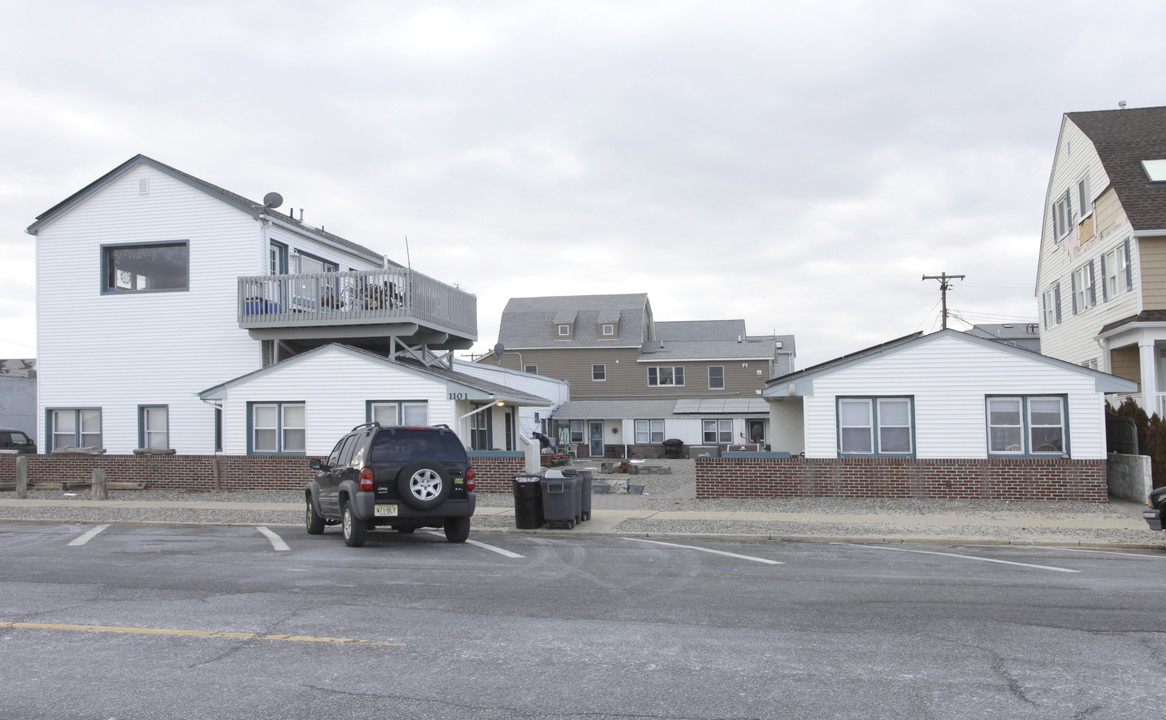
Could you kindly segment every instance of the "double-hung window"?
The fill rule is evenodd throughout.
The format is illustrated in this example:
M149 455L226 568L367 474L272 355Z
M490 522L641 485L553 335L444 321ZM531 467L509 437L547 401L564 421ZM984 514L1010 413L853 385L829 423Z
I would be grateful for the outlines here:
M1132 285L1132 272L1130 264L1130 255L1129 240L1102 255L1101 261L1103 280L1103 299L1107 301L1131 289Z
M1064 396L1011 396L1011 397L987 397L988 450L990 455L1014 456L1039 455L1061 456L1067 452L1067 422Z
M648 385L651 387L677 387L684 386L684 366L662 366L660 367L651 367L647 368L648 374Z
M706 444L732 444L733 440L731 419L707 419L702 421L703 429L703 442Z
M725 387L724 366L708 366L708 385L710 390L716 389L723 390Z
M1089 261L1075 270L1071 276L1073 295L1073 313L1078 314L1096 305L1096 292L1093 262Z
M162 405L155 406L139 406L139 447L153 449L164 449L169 448L168 417L168 406Z
M1066 189L1063 195L1059 196L1052 206L1052 215L1054 230L1054 240L1059 241L1068 233L1072 222L1071 215L1071 199L1070 190Z
M838 398L837 407L839 453L845 455L909 456L913 454L913 403L911 398L905 397L872 398Z
M1059 281L1043 293L1042 300L1045 328L1053 327L1061 322L1061 312L1060 289Z
M606 368L604 364L592 364L592 377L593 381L606 381Z
M102 447L102 418L100 409L57 409L48 411L49 431L50 441L48 450L71 447Z
M370 401L367 404L366 417L369 422L377 422L383 426L401 425L406 426L428 426L427 403L423 401Z
M1080 219L1082 220L1092 214L1093 207L1092 202L1089 177L1087 173L1078 183L1077 187L1078 195L1078 203L1080 215Z
M304 403L292 403L275 402L271 403L251 403L250 410L251 430L249 454L303 454L306 450L306 415Z
M658 420L635 420L635 444L661 443L664 439L664 420L660 419Z
M584 430L585 424L583 420L570 420L570 443L580 443L584 442Z

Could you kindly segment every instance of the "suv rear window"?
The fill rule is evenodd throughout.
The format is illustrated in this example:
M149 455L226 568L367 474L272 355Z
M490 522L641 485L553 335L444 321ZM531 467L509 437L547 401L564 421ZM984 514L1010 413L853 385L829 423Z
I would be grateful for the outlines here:
M441 462L463 463L467 461L465 450L457 436L451 432L443 432L428 430L399 429L382 431L375 437L371 451L370 462L409 462L422 459L429 459Z

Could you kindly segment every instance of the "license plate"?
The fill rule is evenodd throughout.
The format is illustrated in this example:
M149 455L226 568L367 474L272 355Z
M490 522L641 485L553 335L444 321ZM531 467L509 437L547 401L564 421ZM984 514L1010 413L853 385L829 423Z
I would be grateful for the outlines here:
M374 510L375 516L382 517L398 516L398 505L394 504L376 504Z

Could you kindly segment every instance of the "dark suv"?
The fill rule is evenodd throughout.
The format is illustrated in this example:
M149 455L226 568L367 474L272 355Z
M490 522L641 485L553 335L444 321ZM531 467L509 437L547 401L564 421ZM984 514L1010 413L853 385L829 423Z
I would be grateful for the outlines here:
M385 525L407 534L421 527L441 527L449 542L461 543L468 539L471 517L476 507L473 474L464 446L448 427L385 427L375 422L357 426L338 442L326 461L311 459L310 466L318 472L306 489L305 525L308 534L321 534L327 525L340 523L346 544L352 547L363 546L368 530Z
M35 454L37 450L36 446L32 439L25 433L21 430L12 428L6 428L0 427L0 452L20 454Z

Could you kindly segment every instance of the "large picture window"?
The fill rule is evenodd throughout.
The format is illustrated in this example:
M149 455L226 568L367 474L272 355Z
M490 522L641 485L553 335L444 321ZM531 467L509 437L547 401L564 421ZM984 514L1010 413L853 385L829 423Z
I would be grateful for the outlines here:
M48 411L49 431L48 451L71 447L102 447L102 418L100 409L57 409Z
M280 403L252 403L251 408L251 423L252 427L249 454L303 454L306 450L306 420L305 405L301 403Z
M181 242L102 246L103 293L119 293L187 290L189 278L189 247L186 241Z
M1061 456L1067 452L1066 433L1067 423L1064 398L1059 396L1017 396L1013 397L991 397L987 400L988 450L991 455L1019 456L1032 455L1050 455Z
M885 455L900 456L913 454L913 408L911 398L839 398L837 409L839 452L843 455Z

